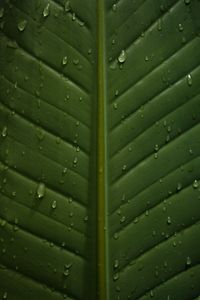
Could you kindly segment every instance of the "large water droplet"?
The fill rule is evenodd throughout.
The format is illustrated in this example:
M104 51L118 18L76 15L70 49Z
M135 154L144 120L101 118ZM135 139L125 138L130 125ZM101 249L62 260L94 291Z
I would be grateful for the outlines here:
M23 20L19 22L18 25L18 30L21 32L23 32L25 29L27 25L27 21L25 20Z
M45 184L43 183L39 183L37 190L37 195L39 199L43 198L45 194Z
M120 63L124 63L125 62L127 57L126 54L125 50L122 50L119 56L118 57L118 62Z
M45 17L45 18L49 16L50 10L50 4L48 3L44 9L43 12L43 17Z
M191 74L188 74L187 77L187 82L188 86L192 86L192 78Z

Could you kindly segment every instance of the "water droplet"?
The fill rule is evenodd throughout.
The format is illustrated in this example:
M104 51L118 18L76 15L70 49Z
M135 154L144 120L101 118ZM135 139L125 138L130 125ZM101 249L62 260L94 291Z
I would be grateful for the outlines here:
M0 8L0 18L2 18L4 14L4 8L2 8L4 7Z
M69 269L65 269L67 270L64 270L63 274L65 277L69 276L70 272L69 273Z
M170 225L171 225L172 221L171 222L171 217L169 215L167 219L167 224Z
M126 60L126 54L125 50L122 50L119 56L118 57L118 62L120 63L124 63Z
M119 267L119 262L116 258L113 265L115 269Z
M180 191L182 188L182 184L179 182L177 185L177 191Z
M117 9L117 4L116 3L112 5L112 9L115 13Z
M191 265L192 261L190 257L188 256L186 260L186 265L189 266Z
M55 199L52 203L51 207L54 209L56 209L57 205L57 203Z
M179 22L178 27L179 31L182 32L183 30L183 25L180 23Z
M119 237L119 234L117 233L118 232L114 233L114 238L116 241Z
M157 25L157 30L160 31L162 30L162 21L163 20L159 19Z
M39 183L37 190L37 195L39 199L43 198L45 194L45 184L43 183Z
M187 77L187 82L188 86L192 86L192 78L191 74L188 74Z
M124 217L123 215L120 219L120 223L124 223L126 219L125 215Z
M71 9L70 1L66 1L64 8L65 13L66 12L69 12Z
M7 292L4 292L3 297L3 299L7 299L8 295Z
M49 16L50 10L50 4L48 3L44 9L43 12L43 17L45 17L45 18Z
M152 289L150 292L150 297L154 297L154 293Z
M113 105L114 109L117 109L118 107L117 103L115 102Z
M114 275L113 273L113 280L116 281L119 279L119 273L115 273Z
M7 135L7 128L8 127L4 126L1 133L1 135L4 139Z
M72 13L72 21L75 21L76 19L76 14L74 13Z
M157 151L159 150L159 145L157 143L154 147L154 150Z
M78 158L76 156L73 161L73 164L76 165L78 161Z
M200 183L196 180L194 180L193 184L193 188L196 188L194 189L198 188L199 184Z
M127 165L123 165L122 170L123 171L125 171L127 167Z
M68 60L67 56L64 56L62 61L62 65L65 66L67 64Z
M186 5L190 4L190 1L192 0L184 0L184 1Z
M19 22L18 25L18 30L21 32L23 32L25 29L27 25L27 21L25 20L23 20Z

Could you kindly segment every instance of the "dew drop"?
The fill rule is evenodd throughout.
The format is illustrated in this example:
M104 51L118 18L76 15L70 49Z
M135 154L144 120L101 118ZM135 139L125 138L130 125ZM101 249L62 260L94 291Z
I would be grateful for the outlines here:
M113 280L116 281L119 279L119 273L115 273L114 275L113 273Z
M114 233L114 238L116 241L119 237L119 234L117 233L118 232Z
M113 265L115 269L119 267L119 261L117 259L115 260Z
M39 183L37 190L37 197L40 199L44 197L45 193L45 184L43 183Z
M117 9L117 4L116 3L112 5L112 9L115 13Z
M67 56L64 56L62 60L62 65L65 66L67 64L68 60Z
M188 256L186 260L186 265L189 266L190 266L192 262L190 257Z
M167 224L170 225L171 225L172 221L171 222L171 217L169 215L167 219Z
M52 203L51 207L54 209L56 209L57 205L57 203L55 199Z
M119 56L118 57L118 62L120 63L124 63L126 60L126 54L125 50L122 50Z
M120 223L124 223L126 219L125 215L124 217L123 215L120 219Z
M199 184L200 183L196 180L194 180L193 184L193 188L196 189L198 188Z
M192 0L184 0L184 1L186 5L190 4L190 1Z
M157 29L158 31L162 31L162 21L163 20L159 19L157 25Z
M18 25L18 30L21 32L23 32L25 29L27 25L27 21L25 20L23 20L19 22Z
M113 104L114 109L117 110L118 106L116 102Z
M7 299L8 297L8 296L7 292L4 292L3 297L3 299Z
M4 126L1 133L1 135L4 139L7 135L7 128L8 127Z
M182 32L183 30L183 25L180 23L179 22L178 27L179 31Z
M187 82L188 86L192 86L192 78L191 74L188 74L187 77Z
M179 182L177 185L177 191L180 191L182 188L182 184Z
M45 18L49 16L50 10L50 4L48 3L44 9L43 12L43 17L45 17Z
M159 149L159 145L157 143L154 147L154 151L155 149L156 153Z

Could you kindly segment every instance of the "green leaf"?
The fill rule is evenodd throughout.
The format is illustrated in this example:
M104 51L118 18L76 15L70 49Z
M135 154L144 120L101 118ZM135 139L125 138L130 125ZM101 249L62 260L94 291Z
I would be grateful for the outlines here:
M198 299L200 292L200 256L198 247L200 232L199 222L200 216L200 60L200 1L196 0L119 0L115 2L110 0L45 0L41 1L5 0L0 3L0 190L0 298L12 300L34 299L109 300L148 300L179 300Z

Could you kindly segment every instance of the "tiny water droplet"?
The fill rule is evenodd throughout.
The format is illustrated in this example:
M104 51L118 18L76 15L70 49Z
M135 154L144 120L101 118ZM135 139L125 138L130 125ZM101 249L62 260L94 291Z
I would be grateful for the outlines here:
M188 256L186 260L186 265L189 266L190 266L192 262L190 257Z
M118 107L117 103L115 102L113 105L114 109L116 110Z
M115 269L119 267L119 262L116 258L113 265Z
M180 23L179 22L178 27L179 31L182 32L183 30L183 25Z
M64 56L62 60L62 65L65 66L67 64L68 60L67 56Z
M66 1L64 8L65 13L66 12L69 12L71 9L70 1Z
M123 215L120 219L120 223L124 223L126 219L125 215L124 217Z
M150 297L154 297L154 293L152 289L150 292Z
M119 56L118 57L118 62L120 63L124 63L126 60L126 54L125 50L122 50Z
M186 5L190 4L190 1L192 0L184 0L184 1Z
M154 151L155 149L156 153L159 149L159 145L157 143L154 147Z
M4 126L1 133L1 135L4 139L7 135L7 128L8 127Z
M39 183L37 190L37 195L39 199L43 198L45 194L45 184L43 183Z
M115 273L114 275L113 273L113 280L116 281L119 279L119 273Z
M8 295L7 292L4 292L3 297L3 299L7 299Z
M49 16L50 10L50 4L48 3L44 9L43 12L43 17L45 17L45 18Z
M57 205L57 203L55 199L52 203L51 207L54 209L56 209Z
M188 86L192 86L192 78L191 74L188 74L187 77L187 82Z
M179 182L177 185L177 191L180 191L182 188L182 184Z
M163 20L159 19L157 25L157 29L158 31L162 31L162 21Z
M196 180L195 179L193 183L193 187L194 189L198 188L199 184L200 183Z
M117 4L116 3L112 5L112 9L115 13L117 9Z
M65 277L69 276L70 272L69 273L69 269L65 269L67 270L64 270L63 274Z
M171 217L169 215L167 219L167 224L170 225L171 225L172 221L171 222Z
M25 29L27 25L27 21L25 20L23 20L19 22L18 25L18 30L21 32L23 32Z
M114 238L116 241L119 237L119 234L117 233L118 232L114 233Z
M125 171L127 167L127 165L123 165L122 170L123 171Z

